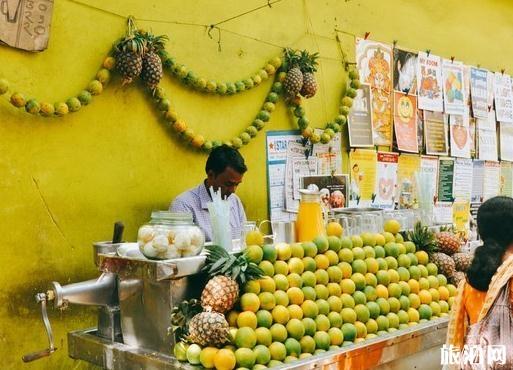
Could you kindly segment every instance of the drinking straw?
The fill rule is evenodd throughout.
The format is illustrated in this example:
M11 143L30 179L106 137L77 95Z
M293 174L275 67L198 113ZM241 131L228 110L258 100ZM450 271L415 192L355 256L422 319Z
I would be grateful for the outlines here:
M230 218L230 208L228 200L222 199L221 190L215 191L211 185L210 190L212 201L207 204L211 221L213 238L213 243L220 246L229 251L232 250L231 227L229 222Z

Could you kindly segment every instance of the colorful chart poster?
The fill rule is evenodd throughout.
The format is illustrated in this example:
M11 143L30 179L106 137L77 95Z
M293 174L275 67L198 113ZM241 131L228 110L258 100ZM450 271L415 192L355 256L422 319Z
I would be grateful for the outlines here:
M500 195L511 197L513 197L513 163L503 161L499 163L501 167L500 172Z
M420 156L411 154L401 154L398 159L397 182L397 196L399 208L411 208L416 201L416 195L415 186L416 182L415 178L415 174L420 171Z
M455 160L452 158L440 158L439 164L438 185L438 202L453 202L453 190L454 172L454 168Z
M452 157L470 158L471 150L471 140L469 127L469 123L468 108L464 109L466 114L462 116L458 115L449 115L450 125L451 155Z
M486 200L496 196L500 194L500 163L496 161L485 161L484 168L484 177L483 196L484 200Z
M497 148L497 138L495 117L495 113L492 109L488 114L488 120L478 119L477 124L478 148L478 158L482 160L486 160L497 161L498 157Z
M357 207L364 207L369 206L374 196L375 183L376 177L376 167L377 159L376 150L356 149L349 152L350 170L350 186L349 190L350 206Z
M442 74L441 63L441 58L437 56L423 52L418 52L417 77L417 82L418 102L419 108L432 111L443 112Z
M351 147L374 147L372 121L372 110L370 86L367 84L361 84L361 86L357 91L357 95L353 100L353 104L348 117L348 122L349 142Z
M497 121L502 122L513 122L513 95L512 82L510 76L499 72L495 72L495 77L494 84L496 117Z
M372 119L374 139L374 145L391 146L392 142L392 50L390 46L385 44L368 40L357 38L356 43L356 61L362 83L368 83L371 89Z
M426 154L431 155L448 155L448 144L447 125L445 121L443 113L424 110L424 134L426 149Z
M418 153L417 126L417 100L416 96L406 94L401 92L395 91L394 96L394 127L398 149L402 151L413 153Z
M483 196L484 189L484 166L485 162L481 160L473 160L473 175L471 201L473 203L483 203L484 194Z
M454 163L453 195L456 200L465 200L470 202L472 193L473 164L472 159L461 158L457 158Z
M394 79L394 90L400 91L407 94L415 94L417 85L417 54L413 52L395 48L393 49L394 65L393 75Z
M429 174L431 179L432 179L431 184L431 198L433 201L437 194L438 178L439 157L422 156L421 158L420 171L424 173Z
M452 114L463 115L466 104L465 95L465 89L463 65L461 62L455 62L450 60L444 59L442 65L444 93L444 111L448 114Z
M509 123L499 122L500 153L500 159L503 161L513 161L513 125Z
M395 203L395 192L397 184L397 171L399 154L390 152L377 152L377 165L375 191L374 190L375 196L372 203L372 207L387 209L394 209Z
M488 114L488 71L485 69L471 67L470 78L470 89L471 93L472 109L473 117L481 118L486 119Z
M465 235L468 235L470 223L470 202L466 200L459 200L454 202L453 207L453 224L456 231L465 232Z

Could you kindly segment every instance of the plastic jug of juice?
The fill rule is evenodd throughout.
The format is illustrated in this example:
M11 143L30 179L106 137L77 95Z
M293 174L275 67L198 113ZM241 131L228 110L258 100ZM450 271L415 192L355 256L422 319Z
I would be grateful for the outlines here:
M300 201L296 224L296 237L298 242L311 241L318 235L325 235L325 230L321 207L320 200L320 192L301 189L300 192Z

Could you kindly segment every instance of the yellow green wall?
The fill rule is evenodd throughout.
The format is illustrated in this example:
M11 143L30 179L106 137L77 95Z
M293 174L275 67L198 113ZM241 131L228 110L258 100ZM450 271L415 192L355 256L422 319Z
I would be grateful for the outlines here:
M0 99L0 231L2 237L0 263L0 368L53 369L87 368L67 358L66 331L92 326L95 321L92 309L72 307L62 313L51 309L50 316L59 350L49 358L25 365L21 363L21 354L46 347L46 340L34 294L45 289L51 280L67 283L95 277L91 247L94 241L110 239L113 221L124 220L126 227L126 240L134 240L138 226L147 220L151 209L165 208L177 194L202 180L205 156L181 145L159 119L141 89L136 86L121 87L116 80L92 105L62 119L45 119L31 116L15 109L4 99ZM311 120L319 125L334 117L344 77L333 30L335 26L360 35L370 30L370 38L391 43L395 38L403 48L431 49L433 53L493 69L512 68L513 52L509 46L513 29L513 5L507 0L430 1L418 0L335 0L313 1L284 0L274 6L223 24L223 28L281 45L321 51L321 68L317 75L320 85L319 94L306 105ZM50 102L65 99L81 90L95 73L114 40L124 32L124 19L71 1L57 0L55 6L49 49L36 55L0 46L0 77L7 77L17 90ZM141 21L139 26L170 35L169 52L199 74L219 80L234 80L252 74L280 50L276 47L226 32L221 33L222 52L201 27ZM164 83L176 110L198 131L225 140L239 133L254 118L270 86L270 81L249 92L233 97L205 96L186 90L166 76ZM267 1L212 1L126 0L115 2L83 1L122 14L132 14L141 19L156 19L211 24L262 4ZM266 219L265 135L261 134L242 150L250 169L238 192L245 204L249 219ZM289 129L291 125L284 105L280 103L267 129ZM342 38L346 51L354 58L353 38L347 36Z

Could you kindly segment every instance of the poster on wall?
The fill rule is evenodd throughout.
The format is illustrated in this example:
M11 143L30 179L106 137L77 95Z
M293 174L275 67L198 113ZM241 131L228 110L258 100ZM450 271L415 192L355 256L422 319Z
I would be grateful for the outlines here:
M369 84L371 89L372 119L374 142L375 145L391 146L392 141L392 50L390 46L385 44L368 40L357 38L356 43L356 60L361 82Z
M473 160L473 175L472 188L471 203L479 203L483 202L484 194L483 196L484 188L484 161L480 160Z
M487 78L487 85L488 85L487 89L488 93L487 100L487 104L489 111L492 107L493 108L495 92L495 76L494 72L488 71Z
M400 91L407 94L415 94L417 85L417 53L396 48L394 48L393 51L394 68L393 72L394 82L394 90Z
M377 152L377 165L375 191L374 190L375 196L372 202L372 207L386 209L394 209L395 203L395 198L397 179L397 171L399 154L390 152Z
M500 194L500 163L496 161L485 161L484 168L484 175L483 196L484 200L486 200L496 196Z
M454 164L454 174L453 193L453 197L458 200L465 200L470 202L472 193L473 164L471 159L463 158L456 158Z
M336 174L332 176L303 176L301 182L303 189L307 189L321 192L321 201L323 206L327 209L347 207L348 189L348 175Z
M500 195L511 197L513 197L513 163L504 161L499 163L501 167L500 170Z
M401 154L398 159L397 180L397 199L399 208L412 208L416 200L416 182L415 175L420 169L420 156L411 154Z
M463 115L466 104L465 95L465 90L463 64L460 62L444 59L442 64L444 101L444 109L445 113L450 114Z
M31 0L29 1L15 0L0 1L0 44L4 43L12 47L28 51L41 51L47 48L50 35L50 31L53 9L53 1L49 0Z
M361 84L361 87L357 91L357 95L353 100L353 104L348 117L348 121L349 143L351 147L370 147L374 146L373 135L371 110L372 108L370 86L367 84Z
M478 153L478 159L484 160L497 161L498 157L497 148L497 138L495 117L495 113L492 109L488 114L488 119L477 119Z
M494 87L495 98L496 120L500 122L508 122L513 123L513 96L512 83L510 75L498 72L495 72Z
M464 92L464 96L465 106L471 106L470 91L471 68L471 66L465 65L463 65L463 66L463 74L464 88L465 86Z
M422 109L439 112L443 111L442 79L441 58L437 56L423 52L418 52L417 75L417 85L418 103L419 109Z
M476 158L477 153L476 132L476 118L470 117L469 119L469 123L470 143L470 150L471 158Z
M437 194L438 178L438 174L439 158L437 157L425 156L421 156L420 171L429 175L432 180L430 184L431 184L431 200L435 198Z
M453 207L453 220L452 222L454 226L455 231L464 232L467 236L470 228L470 202L467 200L459 200L454 202Z
M471 67L470 80L470 85L472 109L473 117L481 118L486 119L488 114L488 73L489 73L486 69Z
M376 175L376 167L377 159L376 150L356 149L350 151L349 155L350 167L350 184L349 191L350 207L367 207L371 204L374 194Z
M423 153L425 152L424 139L424 114L422 110L417 109L417 135L418 149L419 153Z
M447 157L448 158L440 158L439 164L438 185L438 202L453 202L453 193L454 171L454 167L455 159Z
M431 155L448 155L448 145L447 124L445 121L443 113L424 110L424 134L426 150L426 154Z
M513 125L509 123L500 122L499 125L500 150L500 159L503 161L513 161Z
M418 153L417 126L417 99L415 95L409 95L395 90L394 95L394 128L398 149L401 151L413 153Z
M451 156L456 157L466 158L470 158L471 150L471 142L469 126L468 114L468 110L466 108L467 114L462 116L458 115L449 115L450 124Z

